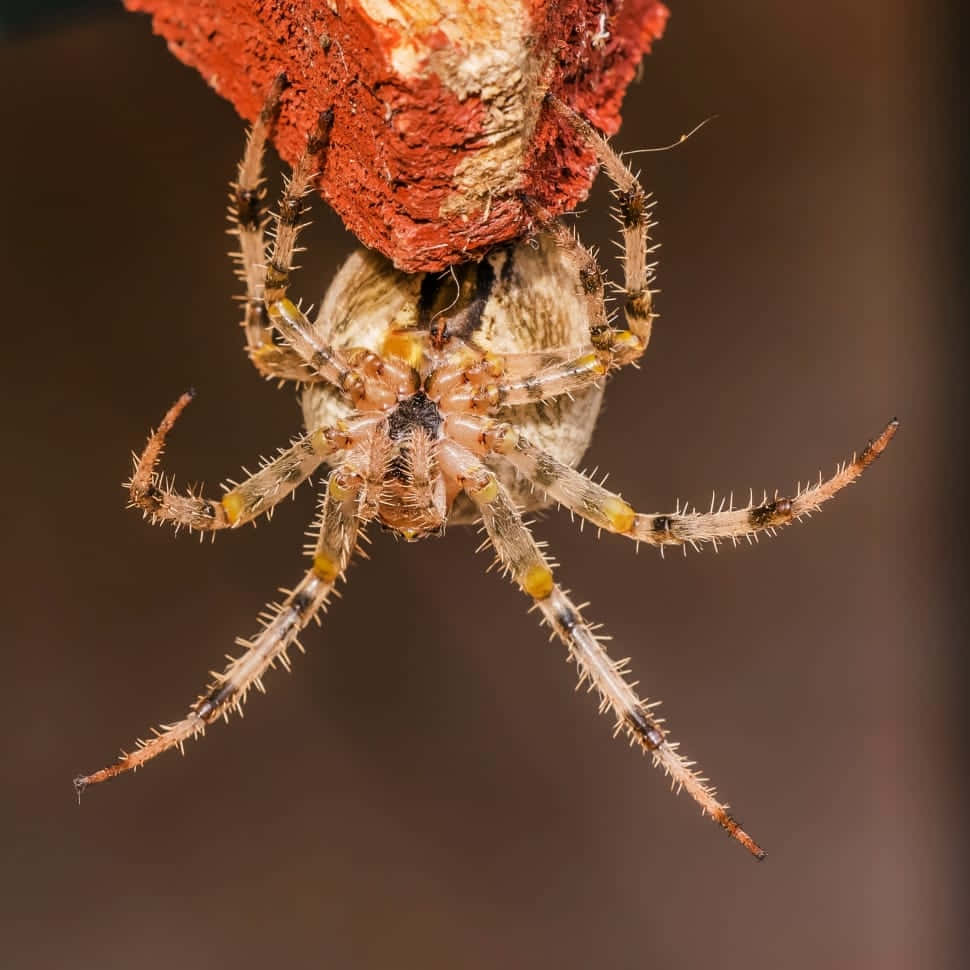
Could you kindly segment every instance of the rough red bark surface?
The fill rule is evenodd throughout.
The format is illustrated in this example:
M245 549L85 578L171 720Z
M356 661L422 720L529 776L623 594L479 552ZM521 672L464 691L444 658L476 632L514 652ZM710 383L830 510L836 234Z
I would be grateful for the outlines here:
M525 191L554 213L571 209L585 196L595 171L590 157L542 102L547 90L556 94L609 134L618 129L621 99L642 55L662 33L669 12L658 0L408 0L124 0L128 9L152 13L154 26L178 58L195 69L248 120L254 119L273 79L282 71L290 79L275 140L282 157L292 163L322 110L333 107L334 125L320 191L363 244L380 250L406 271L432 271L480 255L492 246L521 234L530 223L520 197Z

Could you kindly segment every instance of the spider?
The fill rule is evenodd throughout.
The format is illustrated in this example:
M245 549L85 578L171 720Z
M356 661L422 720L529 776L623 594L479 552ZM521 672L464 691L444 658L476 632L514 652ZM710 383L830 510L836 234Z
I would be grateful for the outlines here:
M276 662L289 669L288 650L327 603L372 519L409 542L444 531L446 525L480 520L498 562L524 593L577 665L579 676L616 717L616 726L726 831L759 860L765 853L728 811L707 781L679 751L653 707L635 693L624 663L611 660L594 628L556 581L553 564L523 519L523 512L556 503L602 530L660 548L748 538L800 520L857 478L884 449L898 427L895 421L832 476L791 496L700 512L644 513L574 468L589 443L608 374L639 359L649 344L653 322L650 199L624 161L588 123L550 95L546 103L592 152L611 179L623 244L622 327L606 312L605 279L594 257L571 231L533 206L535 226L530 235L446 274L404 274L376 253L358 249L340 269L313 322L286 296L306 199L327 146L332 117L324 114L284 187L277 214L266 215L260 166L286 80L278 79L247 139L231 197L240 277L246 284L244 327L248 357L265 378L299 383L306 432L242 483L230 482L220 499L175 490L157 468L167 435L193 395L183 393L150 436L128 483L131 503L152 520L203 532L236 528L271 512L280 501L325 465L308 570L297 585L262 615L260 629L199 696L183 719L163 726L111 765L75 780L77 790L141 766L161 753L203 733L208 725L241 707L249 691Z

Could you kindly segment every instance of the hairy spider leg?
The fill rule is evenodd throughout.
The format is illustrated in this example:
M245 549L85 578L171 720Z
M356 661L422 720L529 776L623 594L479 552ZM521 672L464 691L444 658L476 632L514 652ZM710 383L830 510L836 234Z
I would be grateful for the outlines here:
M266 193L262 168L266 142L279 113L281 95L286 86L286 78L281 73L271 87L259 116L248 132L242 158L238 164L236 180L230 184L230 234L239 238L239 251L233 254L238 276L244 281L246 288L244 317L242 323L245 332L247 353L253 363L266 377L302 379L303 369L298 361L295 371L284 364L283 355L274 353L263 293L265 273L265 229L269 219L265 204Z
M559 395L574 393L602 379L611 371L635 362L642 356L650 340L654 318L651 289L652 268L647 261L652 250L649 235L654 223L648 218L652 203L636 177L604 138L575 112L553 96L547 94L547 100L596 155L598 161L615 185L616 217L621 226L624 275L623 304L628 330L618 330L609 323L605 310L604 277L594 255L582 245L573 231L533 206L532 212L573 261L587 302L591 345L532 374L523 373L522 367L512 368L497 381L485 384L472 393L466 387L464 394L472 410L485 411L499 407L536 403Z
M405 361L392 357L384 358L368 350L357 348L338 350L323 339L302 311L288 299L284 298L269 305L270 319L287 345L319 375L338 390L359 411L382 411L394 405L401 396L413 393L416 388L414 371Z
M328 148L333 120L332 108L320 115L316 129L308 135L306 147L299 157L288 178L284 179L284 188L277 210L273 215L273 240L265 273L264 288L264 298L267 306L285 297L290 281L290 274L293 269L293 258L299 250L296 245L299 233L309 223L300 223L308 208L304 201L321 169L316 160L321 156L325 165L325 154Z
M442 410L469 410L480 413L493 413L504 407L538 403L558 396L572 394L602 380L608 373L609 363L594 349L531 374L510 375L504 374L497 380L478 385L471 383L458 386L442 398Z
M232 483L221 499L209 499L204 496L177 492L165 486L163 474L157 468L168 435L178 417L194 396L194 392L185 392L169 410L156 430L151 434L141 455L135 458L134 472L128 485L131 507L140 507L153 524L167 521L192 530L213 531L242 525L271 510L284 498L290 494L323 463L350 447L376 423L376 418L359 418L336 427L321 428L300 437L288 449L281 449L277 457L263 463L261 469L240 483Z
M630 739L651 755L655 764L663 769L677 790L685 789L701 808L755 857L762 860L766 854L717 799L714 790L679 752L677 743L670 741L665 727L652 711L657 706L639 698L627 677L626 661L613 661L577 607L555 581L550 564L495 475L466 450L451 442L442 447L442 458L460 478L463 488L477 507L499 563L540 611L543 619L564 644L577 665L580 684L587 683L599 693L602 711L611 710L616 718L616 731L625 731Z
M259 116L248 133L243 156L238 166L236 181L230 185L230 234L239 237L239 251L233 255L238 265L237 274L246 286L244 317L242 323L245 332L247 353L254 366L267 378L311 382L322 379L288 348L273 343L264 290L267 271L265 229L272 216L266 211L262 166L267 139L279 113L281 95L286 86L285 76L280 75L271 87ZM284 212L293 218L293 223L284 225L284 246L272 263L278 275L289 271L288 261L292 258L299 213L302 208L299 198L293 200L289 192L296 189L292 177L277 213L277 239ZM313 163L313 153L319 153L325 147L315 133L308 141L308 146L297 167L303 171L309 170ZM307 182L304 176L296 185L303 184L304 194Z
M752 500L740 508L719 509L704 513L682 510L665 514L639 513L618 494L608 490L531 443L510 424L480 418L474 414L446 418L446 433L476 453L483 455L500 455L512 463L524 477L567 509L598 527L640 542L662 547L688 544L696 547L701 543L750 538L763 531L773 534L774 530L800 520L854 481L882 454L897 430L898 422L894 419L861 452L838 466L831 478L800 488L792 497L775 497L769 502L766 495L758 505Z
M540 363L552 362L531 373L523 367L523 363L536 360L537 354L496 356L495 361L501 368L496 379L486 382L476 381L457 383L443 395L442 407L457 410L469 410L481 413L494 413L498 408L543 402L555 397L576 393L604 379L610 371L634 362L643 354L643 338L628 330L615 330L608 326L590 334L595 343L588 348L543 351L539 359ZM602 306L602 299L586 291L590 306ZM572 235L570 231L557 229L555 236ZM594 322L598 316L590 316Z
M619 331L609 323L605 309L604 277L594 255L582 244L574 232L535 207L533 213L569 256L574 265L587 303L591 346L531 374L507 374L497 381L480 387L474 395L469 395L474 410L534 403L563 394L571 394L605 377L609 372L639 360L649 343L654 318L650 286L652 270L647 260L651 251L649 233L654 224L649 218L650 200L637 178L605 140L582 118L553 96L548 96L549 102L591 149L615 185L614 195L618 201L615 214L622 230L624 284L620 289L624 296L624 312L628 329Z
M615 215L621 227L622 239L622 260L624 271L624 284L622 288L624 313L629 331L640 340L638 357L643 354L650 340L653 320L651 283L654 269L647 261L656 247L651 247L649 234L655 224L650 217L653 202L641 185L638 178L613 149L605 138L595 131L587 121L551 93L546 99L595 154L599 163L615 185L613 194L617 201Z
M139 767L165 751L177 746L184 751L184 742L204 733L207 726L221 717L227 719L230 711L240 712L251 686L264 691L262 676L278 662L289 670L288 649L295 644L302 650L297 636L328 602L337 581L344 573L354 549L357 535L362 484L359 475L342 467L330 473L317 522L318 538L312 552L313 564L298 585L279 603L270 605L261 618L262 630L252 638L236 640L245 652L230 661L222 673L213 672L213 679L182 720L154 730L154 736L138 745L132 752L122 754L118 761L92 774L75 778L75 786L79 793L86 787Z

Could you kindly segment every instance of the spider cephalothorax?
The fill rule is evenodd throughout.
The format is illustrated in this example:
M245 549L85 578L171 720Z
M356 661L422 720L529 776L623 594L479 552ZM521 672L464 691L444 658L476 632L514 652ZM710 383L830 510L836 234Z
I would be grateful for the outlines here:
M760 859L764 854L668 738L666 729L628 682L624 665L612 661L580 610L557 584L552 565L521 518L523 509L558 503L599 528L656 546L714 543L772 530L800 519L852 481L881 453L895 431L895 422L832 477L793 495L736 508L645 515L574 468L590 440L606 374L641 357L649 341L653 319L650 288L648 199L637 180L598 133L552 98L548 104L593 150L614 181L624 246L622 299L625 327L615 326L605 311L603 277L594 259L569 230L535 212L537 228L527 240L493 250L485 259L442 276L404 274L376 254L358 250L340 270L312 323L286 295L296 238L317 156L327 148L328 120L314 134L284 193L267 252L260 180L261 154L281 90L277 84L249 137L234 189L241 275L247 286L245 324L248 355L266 377L300 382L306 433L218 500L166 489L157 466L166 436L191 395L176 401L138 459L129 487L133 504L157 520L207 531L236 527L266 513L324 465L330 469L322 484L312 563L305 575L180 721L165 727L110 766L76 781L79 789L133 768L203 732L208 724L240 707L251 688L276 661L286 665L288 648L329 598L355 550L361 525L374 520L411 541L441 531L447 524L480 519L502 567L533 602L623 730L727 831Z

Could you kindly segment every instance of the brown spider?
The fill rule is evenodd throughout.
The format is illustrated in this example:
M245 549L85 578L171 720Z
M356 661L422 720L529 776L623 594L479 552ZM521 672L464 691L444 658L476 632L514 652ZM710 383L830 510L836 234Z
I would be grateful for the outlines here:
M624 246L623 329L613 325L605 309L603 276L592 256L567 229L535 212L541 228L528 240L497 248L479 263L456 267L450 276L402 273L377 254L360 249L341 267L313 323L286 297L293 254L316 164L329 139L329 118L322 118L283 193L268 253L265 247L261 159L283 86L279 81L249 135L233 192L240 276L246 283L245 331L248 355L265 377L300 382L306 433L241 484L232 483L220 500L166 488L157 466L168 432L192 396L185 393L170 409L136 461L130 487L131 502L154 521L206 531L237 527L268 512L324 464L331 468L321 495L311 567L292 591L263 617L261 629L197 700L183 719L163 727L113 764L75 781L78 790L141 765L204 731L207 725L241 707L249 690L277 660L288 668L287 650L329 599L356 548L360 527L373 519L410 541L443 531L447 524L480 520L499 561L566 646L580 673L629 737L735 839L760 859L764 854L669 739L667 730L628 681L624 664L612 661L580 610L556 583L551 563L523 521L522 511L557 503L604 530L660 547L737 539L796 522L851 482L882 452L896 430L896 422L830 478L793 495L736 508L647 515L573 468L587 447L600 405L604 378L613 370L636 361L647 348L655 315L652 310L648 196L622 160L590 126L554 98L547 103L591 150L613 181Z

